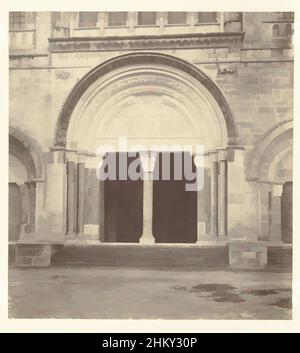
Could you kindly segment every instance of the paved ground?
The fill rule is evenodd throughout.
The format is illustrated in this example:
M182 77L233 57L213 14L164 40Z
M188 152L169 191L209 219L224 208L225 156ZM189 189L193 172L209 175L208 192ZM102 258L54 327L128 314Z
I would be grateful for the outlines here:
M209 271L188 272L182 271L160 271L129 269L90 267L52 268L42 269L23 269L11 268L9 272L9 318L78 318L85 319L89 318L98 319L175 319L291 319L291 273L255 272Z

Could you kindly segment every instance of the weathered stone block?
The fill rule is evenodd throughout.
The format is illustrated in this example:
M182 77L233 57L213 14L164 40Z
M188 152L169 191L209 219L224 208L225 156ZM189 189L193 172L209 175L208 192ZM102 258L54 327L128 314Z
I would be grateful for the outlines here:
M267 265L267 247L266 243L258 242L233 242L229 244L229 257L230 265L234 268L244 269L251 268L259 268L263 267Z
M18 255L16 257L16 265L19 266L31 266L32 261L32 257L28 256L24 256Z
M16 266L23 267L31 267L29 266L38 267L45 267L50 265L51 261L51 244L32 244L16 243Z
M32 267L45 267L50 266L51 262L51 256L37 256L32 258Z

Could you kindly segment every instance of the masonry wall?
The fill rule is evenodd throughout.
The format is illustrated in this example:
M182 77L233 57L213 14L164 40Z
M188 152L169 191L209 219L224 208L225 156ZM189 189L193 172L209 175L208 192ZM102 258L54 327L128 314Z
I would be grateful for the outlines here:
M220 34L207 35L206 44L192 45L188 46L181 37L180 41L170 40L164 49L158 49L145 40L145 46L142 50L172 55L191 63L208 75L221 89L231 109L237 131L237 144L246 150L236 154L236 166L228 171L231 184L229 188L229 211L232 216L229 220L233 235L243 234L250 238L257 239L256 229L259 222L268 222L268 211L262 210L263 220L258 219L256 209L259 186L252 182L246 182L247 156L267 132L281 123L293 119L293 51L291 47L291 37L273 38L273 28L276 18L276 13L263 14L245 13L243 17L242 26L236 26L234 22L228 22L224 28L230 32L243 30L244 34L239 33L241 41L233 40ZM23 51L10 51L10 125L19 128L34 140L42 151L45 164L53 162L49 149L53 147L58 116L66 99L77 82L88 72L108 59L135 52L134 50L103 50L95 51L87 49L83 42L67 43L73 50L56 49L48 40L51 30L49 16L44 15L36 21L36 32L38 36L38 42L34 52L28 55L28 48ZM267 210L268 200L265 193L261 198L263 207ZM62 209L65 200L60 200ZM51 188L47 184L48 192ZM243 204L243 213L240 211ZM63 216L60 222L64 222ZM220 39L215 40L220 35Z
M237 129L238 143L248 149L254 146L260 136L277 124L293 118L293 62L289 56L284 60L274 57L271 49L263 49L257 50L259 58L250 58L241 62L241 53L246 50L233 50L227 49L217 49L217 55L213 49L178 50L158 51L175 56L192 63L207 74L219 85L229 104L232 111ZM56 64L49 67L18 67L10 70L10 124L19 127L32 136L45 153L53 146L56 123L61 109L72 88L89 70L108 59L127 53L123 52L97 53L53 54L52 61ZM253 50L248 50L251 55ZM231 62L225 64L225 60ZM265 57L267 53L270 57Z

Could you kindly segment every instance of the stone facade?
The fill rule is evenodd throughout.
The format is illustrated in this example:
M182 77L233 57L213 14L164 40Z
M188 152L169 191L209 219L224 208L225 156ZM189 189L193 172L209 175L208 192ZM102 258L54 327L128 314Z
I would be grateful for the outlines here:
M197 194L195 246L201 246L202 242L237 241L243 245L230 245L230 262L255 267L266 264L266 246L291 242L293 101L293 13L210 13L206 14L186 13L183 24L170 24L168 13L156 13L153 25L141 25L137 13L128 13L123 24L111 27L109 13L97 13L94 24L82 27L83 13L23 13L25 21L21 28L11 27L10 33L10 201L15 203L22 195L22 219L16 214L10 219L11 233L20 233L21 241L54 243L77 241L114 241L106 237L108 219L105 183L97 181L94 171L100 160L94 156L97 144L105 142L116 146L116 136L128 136L129 143L152 143L204 145L205 188ZM144 184L143 219L143 231L139 234L141 243L155 243L152 227L156 204L152 185L147 180ZM17 235L11 235L12 242Z

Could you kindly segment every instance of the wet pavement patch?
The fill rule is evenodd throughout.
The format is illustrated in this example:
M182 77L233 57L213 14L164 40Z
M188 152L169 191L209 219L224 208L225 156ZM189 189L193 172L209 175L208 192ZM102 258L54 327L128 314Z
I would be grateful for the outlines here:
M289 298L283 298L273 303L272 303L268 305L272 305L280 307L286 309L292 309L292 299L291 297Z
M54 275L50 277L52 278L50 279L66 279L70 278L70 276L60 275Z
M172 287L171 288L171 289L176 290L183 290L184 291L188 289L184 286L174 286Z
M282 292L292 292L292 288L278 288L275 290Z
M222 292L217 294L220 296L211 299L217 302L224 302L237 303L241 303L246 301L242 298L242 297L235 293L227 292Z
M198 297L203 298L214 300L216 302L220 302L241 303L246 301L236 292L237 288L231 285L225 284L210 283L208 284L199 284L192 287L187 291L190 293L196 293ZM187 290L187 288L178 286L177 287L173 287L173 289L180 290Z
M249 290L241 292L244 294L248 294L258 296L265 296L278 294L278 290L272 289L251 289Z
M190 292L200 292L204 291L209 292L215 292L233 290L237 288L227 284L218 284L212 283L214 284L199 284L191 288Z

